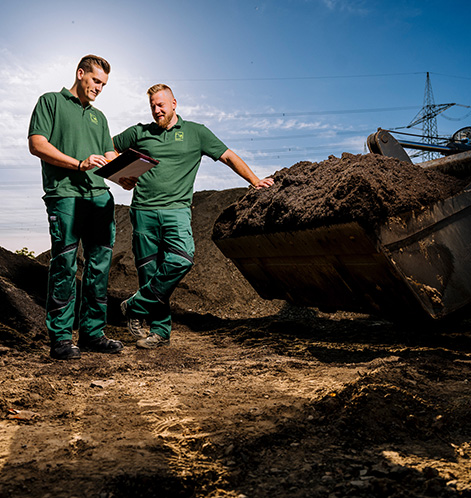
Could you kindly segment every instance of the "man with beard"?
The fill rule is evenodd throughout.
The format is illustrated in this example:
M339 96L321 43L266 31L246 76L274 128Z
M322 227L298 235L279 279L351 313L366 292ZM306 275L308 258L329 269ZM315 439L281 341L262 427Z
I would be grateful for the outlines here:
M147 92L154 122L149 124L136 124L113 138L115 147L118 152L131 148L158 160L159 164L141 176L134 190L130 213L133 230L133 250L139 278L139 290L121 305L123 313L127 318L129 331L138 339L136 347L150 349L169 344L171 329L169 299L176 286L193 265L194 247L191 225L191 207L193 187L202 156L206 155L227 165L257 189L272 186L272 178L259 179L242 159L229 149L205 125L183 120L176 112L177 101L168 85L159 84L151 87ZM141 325L144 318L151 327L148 336ZM132 189L134 185L131 180L122 182L124 188Z
M105 353L116 353L124 347L121 342L109 339L103 333L106 322L107 296L107 283L115 235L114 212L114 202L108 187L100 177L93 174L93 169L104 165L116 156L105 116L91 105L107 83L111 65L104 59L90 54L82 58L77 67L75 81L70 90L63 88L61 92L49 92L40 97L32 115L29 130L29 148L31 153L41 159L44 196L49 221L51 240L51 252L46 309L46 322L51 342L51 358L65 360L81 358L81 350ZM82 244L85 263L82 278L79 324L79 347L73 344L72 335L75 315L77 252L80 240Z

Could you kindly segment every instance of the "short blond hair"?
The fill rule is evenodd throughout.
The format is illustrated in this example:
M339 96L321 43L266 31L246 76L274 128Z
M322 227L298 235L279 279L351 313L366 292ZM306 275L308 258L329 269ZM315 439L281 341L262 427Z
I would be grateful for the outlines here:
M173 99L175 97L171 88L165 84L160 83L152 86L147 90L147 95L150 97L157 93L161 91L169 91L172 96Z

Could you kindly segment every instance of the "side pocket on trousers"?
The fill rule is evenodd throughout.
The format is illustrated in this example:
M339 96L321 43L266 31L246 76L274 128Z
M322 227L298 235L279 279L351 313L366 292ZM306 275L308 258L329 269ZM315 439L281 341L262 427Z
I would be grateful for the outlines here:
M55 215L50 215L48 216L49 222L49 232L51 236L51 239L53 242L57 242L61 241L62 237L62 233L60 219Z

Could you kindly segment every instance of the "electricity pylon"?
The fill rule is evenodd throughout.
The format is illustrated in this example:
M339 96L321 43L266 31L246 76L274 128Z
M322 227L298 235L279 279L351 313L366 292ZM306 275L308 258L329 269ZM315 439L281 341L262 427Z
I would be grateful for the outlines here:
M422 141L426 144L434 144L438 134L437 121L436 117L437 113L431 84L429 72L427 72L426 83L424 95L423 109L425 118L422 125L423 135ZM423 156L425 160L431 160L441 156L436 152L423 151Z

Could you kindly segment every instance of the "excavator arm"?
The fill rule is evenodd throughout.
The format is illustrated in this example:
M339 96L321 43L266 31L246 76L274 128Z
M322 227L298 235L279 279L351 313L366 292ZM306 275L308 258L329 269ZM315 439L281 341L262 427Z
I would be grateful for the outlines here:
M416 149L421 150L439 152L446 156L426 162L419 163L420 167L427 168L436 169L444 173L459 176L467 176L471 174L471 142L467 135L469 128L464 128L454 134L452 138L447 145L434 145L408 141L404 140L398 140L387 130L380 129L375 133L368 136L367 143L370 152L399 159L399 160L411 163L411 160L404 148ZM460 139L456 141L455 136L460 137Z

